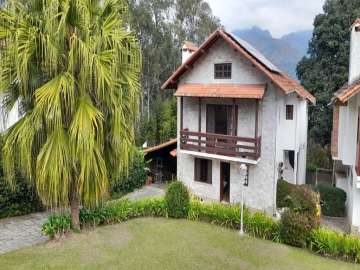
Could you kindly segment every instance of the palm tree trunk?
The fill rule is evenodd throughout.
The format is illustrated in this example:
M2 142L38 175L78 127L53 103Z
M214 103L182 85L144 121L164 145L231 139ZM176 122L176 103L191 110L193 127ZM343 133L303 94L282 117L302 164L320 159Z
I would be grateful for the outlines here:
M72 187L71 194L70 206L71 208L71 225L72 229L76 231L80 231L79 210L80 212L80 202L79 198L78 193L75 187Z

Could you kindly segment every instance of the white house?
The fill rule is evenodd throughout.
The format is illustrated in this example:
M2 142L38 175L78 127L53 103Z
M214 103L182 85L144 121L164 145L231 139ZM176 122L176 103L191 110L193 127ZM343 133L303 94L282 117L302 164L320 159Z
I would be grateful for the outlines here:
M359 233L360 227L360 132L360 127L359 123L360 119L360 112L359 108L360 104L360 19L357 19L351 28L350 55L350 62L348 83L336 92L332 101L334 106L332 140L332 157L334 161L334 171L336 186L343 189L347 194L347 200L346 204L348 220L352 232Z
M5 131L19 120L20 116L19 111L19 106L17 101L9 113L6 114L0 107L0 133L2 133ZM3 100L0 96L0 102L3 102Z
M183 55L183 63L163 85L161 89L177 89L176 94L178 105L178 124L177 175L196 195L210 200L234 202L240 201L241 185L240 164L247 164L248 171L247 184L245 188L245 202L248 207L274 213L276 205L276 188L280 163L285 164L284 177L290 182L297 184L305 184L307 133L307 110L308 102L314 103L316 99L297 82L281 71L255 49L242 40L220 28L213 33L198 49L188 42L182 47Z

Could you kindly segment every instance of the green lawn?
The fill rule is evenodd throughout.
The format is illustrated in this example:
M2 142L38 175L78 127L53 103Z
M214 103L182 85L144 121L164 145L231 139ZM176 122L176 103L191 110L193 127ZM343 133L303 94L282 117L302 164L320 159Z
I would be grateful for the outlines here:
M306 270L315 269L320 270L360 269L359 265L346 263L324 258L311 254L307 251L273 243L269 241L263 241L247 237L240 238L237 232L208 224L180 220L144 218L146 219L137 219L118 225L100 227L94 230L72 235L66 239L58 242L51 242L0 256L0 269L22 269L26 270L37 269L144 269L148 270L157 269L244 269L248 270L257 269L279 269Z

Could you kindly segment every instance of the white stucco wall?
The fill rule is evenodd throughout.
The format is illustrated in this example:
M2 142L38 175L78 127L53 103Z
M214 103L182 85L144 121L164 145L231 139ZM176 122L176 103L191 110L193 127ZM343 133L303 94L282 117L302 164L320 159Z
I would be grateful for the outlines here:
M0 132L3 132L10 127L20 119L19 114L18 103L15 104L15 105L8 115L5 115L4 112L0 110Z
M349 100L346 106L340 106L339 117L338 149L338 153L337 162L341 162L349 172L345 178L346 179L336 179L337 186L346 191L347 195L347 204L346 202L348 220L353 232L360 233L360 189L356 187L359 179L355 170L356 162L357 137L358 119L358 114L360 103L360 95L358 94Z
M222 40L220 39L212 46L206 55L198 60L191 71L184 74L180 81L180 84L185 83L204 83L208 84L213 83L227 83L250 84L266 83L268 81L263 74L259 73L257 69L247 60L239 55L238 53ZM232 79L214 79L214 63L232 63Z
M351 31L350 50L349 72L349 84L351 84L360 77L360 32L357 32L354 26Z

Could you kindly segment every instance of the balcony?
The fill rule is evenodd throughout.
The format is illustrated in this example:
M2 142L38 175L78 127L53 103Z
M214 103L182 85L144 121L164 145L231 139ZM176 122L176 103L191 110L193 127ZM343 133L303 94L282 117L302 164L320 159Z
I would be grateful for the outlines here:
M221 156L231 158L235 161L246 160L256 161L260 158L261 152L261 137L254 138L250 138L227 135L218 134L210 133L192 132L185 129L180 131L180 149L198 153Z

